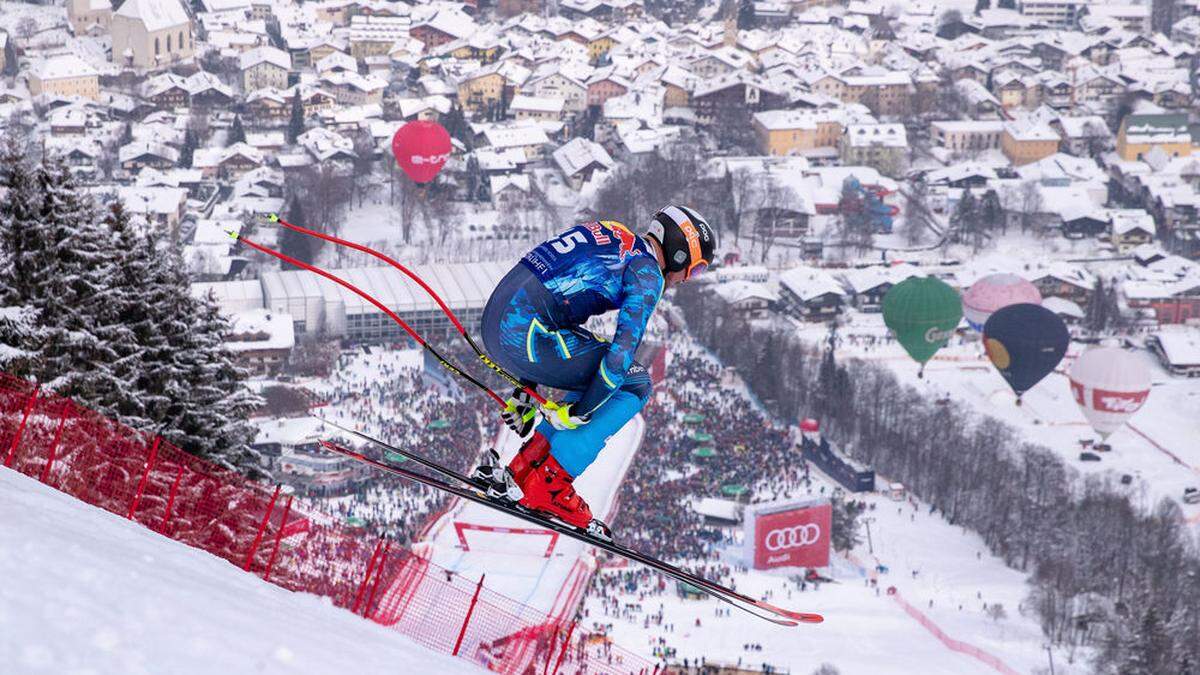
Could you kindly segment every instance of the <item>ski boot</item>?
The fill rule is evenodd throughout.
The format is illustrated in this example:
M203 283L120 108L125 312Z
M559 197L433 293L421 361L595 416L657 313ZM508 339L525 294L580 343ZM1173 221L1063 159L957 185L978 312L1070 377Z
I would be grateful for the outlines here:
M532 466L519 485L523 495L517 504L537 514L552 517L585 532L589 535L608 542L613 542L611 530L603 522L593 518L588 504L577 493L573 487L573 479L548 452L541 461Z
M470 475L470 480L491 499L514 503L521 499L523 493L508 469L500 464L499 455L494 449L488 449L484 454L479 464Z
M469 477L477 486L487 491L488 496L513 502L518 501L522 495L519 487L533 467L538 464L548 455L550 447L547 439L542 434L534 433L523 445L510 462L506 470L501 464L498 453L492 448L485 452L480 464Z

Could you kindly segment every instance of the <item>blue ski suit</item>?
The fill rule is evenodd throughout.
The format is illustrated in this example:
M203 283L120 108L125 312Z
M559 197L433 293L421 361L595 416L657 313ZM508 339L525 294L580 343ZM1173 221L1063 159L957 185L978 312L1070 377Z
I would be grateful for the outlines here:
M500 282L489 299L482 316L481 335L492 360L522 380L567 391L564 401L572 403L572 414L590 414L590 421L574 430L559 431L543 420L537 430L549 440L553 457L574 477L583 472L594 460L607 440L639 412L652 392L648 370L633 358L664 287L664 276L651 249L643 239L616 221L596 221L577 225L531 250ZM581 327L588 318L619 309L616 330L610 342Z

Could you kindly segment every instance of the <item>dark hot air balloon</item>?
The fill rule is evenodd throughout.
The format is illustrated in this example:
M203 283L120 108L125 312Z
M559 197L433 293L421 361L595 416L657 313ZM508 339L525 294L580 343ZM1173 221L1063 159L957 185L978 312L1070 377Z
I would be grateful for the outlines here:
M910 277L891 288L884 297L882 307L884 322L908 354L921 365L919 376L923 376L924 365L939 349L945 345L962 318L962 306L958 293L944 282L932 277Z
M997 309L987 320L983 328L984 345L988 357L1016 394L1018 406L1023 394L1056 368L1065 354L1071 337L1063 321L1053 312L1039 305L1020 303Z
M393 153L399 165L414 182L426 183L434 179L449 158L452 146L449 134L440 124L432 121L420 120L407 123L399 129L393 137L392 146Z

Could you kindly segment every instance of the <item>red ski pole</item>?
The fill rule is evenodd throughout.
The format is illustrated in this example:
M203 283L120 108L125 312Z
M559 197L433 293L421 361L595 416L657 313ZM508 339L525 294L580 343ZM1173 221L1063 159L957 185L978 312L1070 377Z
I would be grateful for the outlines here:
M400 326L412 339L434 356L443 367L473 384L487 394L502 408L506 408L507 402L485 384L479 381L450 362L444 357L418 333L386 305L353 284L325 270L264 246L231 231L229 236L260 252L319 275L336 283L356 294L372 304Z
M283 219L277 214L268 214L267 219L293 231L344 246L370 255L386 263L404 274L417 284L432 298L483 363L512 384L528 393L541 404L547 401L531 388L526 386L516 377L497 364L478 346L454 313L436 292L420 277L406 266L387 255L373 248L331 235L293 224Z

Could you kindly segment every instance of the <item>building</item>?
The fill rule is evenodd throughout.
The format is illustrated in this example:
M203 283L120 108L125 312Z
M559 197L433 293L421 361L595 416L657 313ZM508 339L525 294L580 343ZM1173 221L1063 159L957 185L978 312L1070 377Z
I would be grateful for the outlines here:
M1103 21L1110 20L1120 25L1122 29L1137 34L1151 34L1151 13L1152 9L1150 4L1133 4L1123 3L1119 4L1093 3L1083 8L1082 14L1088 21Z
M1200 328L1181 329L1160 331L1147 338L1146 343L1158 358L1164 369L1174 375L1193 377L1200 377Z
M457 95L460 106L466 111L477 112L485 112L499 106L505 91L506 79L500 72L501 64L497 63L485 67L468 75L459 82L457 89Z
M1000 149L1005 124L998 120L948 120L931 122L931 137L938 146L956 152L970 152Z
M68 0L67 5L68 20L75 35L107 34L110 29L113 13L110 0Z
M841 140L840 157L844 165L861 165L873 167L882 174L894 178L899 177L907 170L909 155L909 147L905 128L903 124L849 124Z
M571 187L577 190L585 183L589 181L597 171L606 171L614 167L614 162L604 147L586 138L576 137L557 149L552 154L552 158Z
M193 59L194 50L192 21L178 0L127 0L113 16L111 28L114 64L143 69L153 69Z
M845 112L840 109L812 109L808 110L771 110L755 113L751 118L760 153L775 156L803 155L815 149L838 149L844 130Z
M508 114L519 121L529 120L542 121L558 121L562 119L564 110L564 101L560 99L535 97L519 94L512 99L508 109Z
M393 343L407 341L407 335L400 327L371 303L331 282L304 271L263 272L261 280L265 307L272 312L292 315L295 336L318 335L344 338L354 342ZM418 333L427 336L444 334L454 329L447 316L427 293L386 267L335 270L331 272L357 286L391 308ZM476 325L481 318L483 309L494 288L508 271L508 265L496 262L412 266L413 271L431 286L465 325Z
M294 323L291 316L264 309L251 309L231 315L229 331L225 339L225 346L243 366L260 375L275 375L287 362L295 344Z
M779 280L779 302L783 310L799 318L810 320L823 320L836 317L841 312L846 300L846 293L842 286L829 274L819 269L806 267L797 267L782 273Z
M1117 138L1117 153L1127 161L1142 160L1151 149L1159 148L1170 157L1191 156L1195 143L1194 136L1186 113L1167 113L1163 114L1129 114L1122 121Z
M1049 28L1060 30L1073 30L1077 28L1079 18L1090 3L1088 0L1025 0L1018 2L1018 11L1022 14L1033 19Z
M700 84L694 92L691 100L692 108L701 123L711 124L723 119L734 121L741 125L741 115L751 115L756 112L784 108L787 102L787 95L782 89L764 78L742 71L738 71Z
M264 88L284 89L288 87L288 78L292 65L291 58L288 53L273 47L259 47L239 55L239 66L242 76L243 91L250 92Z
M42 95L67 97L76 96L93 100L100 100L99 75L95 69L77 56L69 54L54 57L36 62L29 76L29 93L35 96Z
M1049 125L1042 123L1030 123L1010 122L1004 124L1004 130L1001 139L1001 149L1012 164L1018 166L1038 161L1058 152L1060 137Z
M1154 218L1148 213L1141 209L1111 209L1110 214L1110 235L1111 241L1120 253L1127 253L1141 245L1151 243L1154 238L1156 231Z
M349 42L352 56L356 59L361 60L371 56L386 55L397 42L409 40L410 19L406 17L356 15L351 18Z

